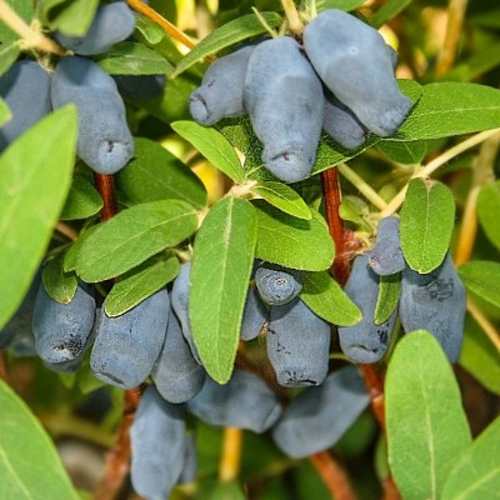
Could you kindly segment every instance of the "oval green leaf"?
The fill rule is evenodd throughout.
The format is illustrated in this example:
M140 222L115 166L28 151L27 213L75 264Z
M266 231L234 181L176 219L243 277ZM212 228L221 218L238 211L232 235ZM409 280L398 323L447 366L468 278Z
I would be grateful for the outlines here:
M64 269L65 253L61 252L61 253L49 261L45 267L42 274L42 280L48 295L54 300L62 304L68 304L74 297L78 285L78 281L74 273L66 273Z
M213 166L221 171L236 183L242 183L245 179L245 174L235 150L223 135L215 129L204 127L192 121L178 121L171 124L172 129L183 138L194 146Z
M253 203L257 209L258 221L258 239L256 251L256 257L260 259L294 269L310 271L321 271L329 269L335 256L334 244L324 220L319 213L311 209L312 219L308 220L297 219L278 210L261 201L257 201Z
M73 179L73 182L60 217L63 220L75 220L88 218L100 212L103 206L103 202L101 196L95 188L89 177L81 174L76 174Z
M467 449L471 441L471 435L461 401L459 388L450 365L440 346L431 334L425 331L407 333L398 344L389 364L385 385L385 404L390 468L402 497L409 500L426 499L437 500L440 496L446 479L458 456Z
M477 211L480 223L486 235L493 245L500 250L500 222L497 215L500 214L500 180L483 187L478 195L477 206Z
M134 157L130 163L115 176L117 188L129 203L135 204L167 199L178 199L199 208L205 207L207 200L207 194L205 188L199 178L184 164L158 143L145 138L136 138Z
M303 274L303 288L300 297L313 312L328 322L338 326L351 326L360 322L362 318L362 314L358 307L352 301L336 281L331 276L328 272L307 272Z
M58 110L42 120L11 144L0 158L0 242L0 262L9 264L0 266L0 288L2 299L0 306L0 329L16 311L31 284L34 275L42 259L70 187L76 145L77 127L77 118L75 106L70 105Z
M401 246L408 265L414 270L422 274L429 273L441 264L448 250L454 225L455 211L455 205L453 195L449 189L443 183L420 179L414 179L410 183L401 212Z
M176 245L192 235L197 226L197 215L195 209L183 202L176 200L165 200L141 204L125 210L100 226L84 239L77 257L77 273L84 281L92 283L114 278L137 266L152 256L165 249Z
M189 303L189 308L192 331L195 343L204 366L210 376L220 384L227 383L231 376L240 336L240 328L250 277L252 271L257 234L257 220L254 207L246 200L230 197L226 197L217 203L209 212L196 236L191 274L191 285Z
M255 193L280 210L288 214L301 219L310 220L312 217L311 211L305 202L294 189L280 182L268 181L257 185L253 190Z
M497 307L500 307L500 263L491 261L481 261L477 260L466 263L459 268L459 274L468 290Z
M66 473L56 450L49 437L23 401L0 379L0 457L0 498L4 499L29 500L78 500L79 498Z
M108 316L113 317L121 315L128 311L146 299L165 286L175 278L179 272L180 266L178 259L174 255L170 255L166 258L159 258L147 262L135 269L124 275L116 282L104 301L105 312Z

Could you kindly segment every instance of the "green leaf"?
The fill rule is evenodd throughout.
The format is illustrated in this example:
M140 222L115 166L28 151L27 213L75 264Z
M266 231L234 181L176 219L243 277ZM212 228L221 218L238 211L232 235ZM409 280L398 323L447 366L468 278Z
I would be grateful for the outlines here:
M450 473L444 487L442 500L470 500L496 498L500 490L500 471L498 447L500 440L500 417L497 417L462 455Z
M406 499L428 499L437 500L440 496L445 481L458 456L468 447L471 441L471 435L461 401L459 388L450 365L437 340L427 331L418 331L406 334L399 342L389 364L385 385L385 401L388 442L389 462L391 470L402 497Z
M329 9L337 9L347 11L351 11L356 9L362 5L367 1L365 0L317 0L316 9L317 7L318 12Z
M491 243L497 247L500 251L500 222L497 215L500 213L500 181L496 181L481 188L477 202L477 211L479 220L483 229Z
M294 189L288 186L279 182L269 181L258 184L253 190L256 194L260 196L269 203L284 212L295 217L308 220L312 219L311 211L305 202Z
M87 176L80 174L76 174L73 179L73 182L64 207L60 217L63 220L71 220L84 219L96 214L102 209L103 205L102 199L92 183Z
M453 195L447 186L439 182L414 178L410 183L401 212L401 246L408 265L414 270L422 274L429 273L441 264L448 250L454 225L455 207Z
M229 47L247 39L266 33L266 30L260 22L255 14L250 14L233 20L213 31L206 37L179 62L172 76L173 79L189 68L206 57L214 54L221 50ZM261 12L262 15L271 28L278 27L281 23L282 19L277 13L271 12Z
M358 307L352 301L336 281L330 275L326 270L325 272L308 272L303 274L303 288L300 297L311 310L329 323L339 326L351 326L360 322L362 318L362 314Z
M77 127L77 118L75 106L70 105L56 111L43 119L12 143L0 157L0 239L3 243L0 247L0 262L9 264L0 266L0 288L2 299L0 306L0 330L16 311L27 291L44 254L70 186L76 145Z
M246 497L238 483L234 481L226 481L224 482L218 482L210 493L209 496L209 500L245 500Z
M6 123L12 118L12 114L6 102L1 98L0 99L0 126L2 126Z
M496 395L500 395L500 355L495 347L476 322L468 315L465 322L464 339L459 361L460 365L468 371L485 387Z
M33 16L33 0L9 0L7 2L20 17L25 20L27 24L30 24ZM0 43L3 44L8 44L8 43L19 39L19 35L6 26L7 25L0 20ZM0 51L0 60L1 62L4 56L1 48Z
M53 30L58 30L65 35L70 36L84 36L87 32L95 15L99 0L42 0L39 4L38 12L41 20Z
M173 247L192 235L197 226L197 220L196 211L190 206L183 202L176 200L165 200L141 204L124 210L108 221L102 224L90 235L84 240L77 257L77 273L84 281L93 283L117 277L142 263L152 256L169 247Z
M459 268L459 274L467 289L493 305L500 308L500 263L491 261L483 261L477 260L466 263Z
M147 75L170 74L174 69L167 60L157 52L140 43L125 41L115 45L102 56L98 58L98 62L101 68L108 73L114 75Z
M64 271L67 272L75 271L77 267L77 263L78 255L81 249L84 240L100 227L99 225L96 225L83 229L78 238L69 248L65 255L64 264Z
M207 200L207 193L201 181L190 169L158 143L145 138L135 138L135 146L134 159L115 176L117 188L124 195L128 202L135 204L165 199L178 199L199 208L206 206Z
M236 183L242 183L245 179L245 174L235 150L220 132L212 128L204 127L192 121L178 121L171 124L172 129L183 138L190 143L215 167L224 173Z
M21 51L21 49L18 40L5 44L0 44L0 76L4 74L12 65L17 59ZM1 27L1 21L0 24Z
M487 86L471 83L443 82L427 84L423 88L423 95L392 140L409 141L440 138L476 132L500 127L500 90Z
M228 382L231 376L240 336L240 328L250 276L252 271L257 234L257 221L254 207L246 200L230 197L226 197L217 203L209 212L196 236L191 274L191 285L189 303L190 318L194 340L204 366L210 376L221 385Z
M175 278L179 272L180 266L178 259L174 255L170 255L166 258L154 259L153 261L149 261L128 273L116 282L104 301L105 310L107 315L111 317L118 316L128 311L153 294L165 286Z
M313 216L311 220L298 219L283 213L261 201L256 201L254 204L257 209L258 221L258 236L256 252L256 257L260 259L294 269L313 271L322 271L330 268L335 255L335 248L327 226L323 218L318 212L311 210Z
M0 435L0 478L0 498L4 499L55 500L78 500L78 496L69 479L56 450L48 435L23 401L4 382L0 380Z
M405 164L420 164L427 153L427 144L425 141L399 142L387 140L382 140L377 145L377 149L381 150L389 159L395 162Z
M372 227L368 221L370 214L370 210L368 204L361 198L351 195L343 196L339 211L339 215L343 220L351 222L360 228L359 229L365 232L372 232Z
M160 43L165 37L165 33L161 27L157 24L152 21L148 18L141 14L136 13L136 28L142 35L147 42L153 45Z
M375 27L379 28L390 20L396 16L407 7L408 7L412 0L389 0L383 4L383 6L378 9L369 20L370 24Z
M64 270L64 264L65 254L61 252L54 258L49 261L43 270L42 281L49 296L56 301L62 304L69 304L77 291L78 281L74 273L66 273Z
M400 295L401 283L401 277L400 273L388 276L381 276L379 282L379 288L376 306L374 316L374 320L375 324L379 325L387 321L393 313L398 305Z
M487 28L500 28L500 8L494 8L482 11L477 14L470 16L470 22L475 25Z

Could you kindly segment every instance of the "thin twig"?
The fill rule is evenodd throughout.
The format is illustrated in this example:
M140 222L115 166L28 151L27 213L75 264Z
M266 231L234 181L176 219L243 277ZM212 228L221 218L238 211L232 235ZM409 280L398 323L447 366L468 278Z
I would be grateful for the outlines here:
M480 190L486 184L494 181L495 177L493 170L500 140L500 134L497 134L482 143L480 151L474 162L474 167L472 184L467 197L464 210L455 253L455 264L459 266L467 262L471 257L476 237L478 225L476 207Z
M290 31L294 34L300 36L304 30L304 26L301 20L295 4L293 0L280 0L284 11L287 18Z
M500 130L499 128L491 130L485 131L472 136L451 148L432 160L424 167L418 170L412 178L422 177L423 178L428 177L439 168L455 157L472 148L498 133ZM385 217L393 214L399 209L405 198L408 187L407 184L391 201L381 213L381 217Z
M448 18L445 39L437 61L436 70L436 75L440 77L447 73L453 66L457 52L459 42L462 31L462 27L468 0L450 0L448 8Z
M333 499L338 500L355 500L357 497L351 485L348 477L345 471L329 452L320 452L309 457L311 462L320 474Z
M147 17L162 28L170 37L181 43L186 47L190 49L194 48L196 44L186 35L173 24L162 16L151 7L140 0L127 0L128 3L133 9Z
M5 0L0 0L0 18L5 24L22 38L23 42L23 48L30 49L36 49L48 53L52 53L61 56L65 54L65 50L52 40L41 33L32 29Z
M492 323L488 319L479 308L472 299L468 298L467 303L467 309L470 314L479 325L491 341L498 351L500 351L500 335L498 331Z
M243 432L240 428L228 427L224 429L223 442L223 448L219 468L219 480L223 482L227 482L235 480L238 476L240 468L242 448L243 438Z
M6 383L8 378L7 365L4 351L0 349L0 380L4 380Z
M116 205L114 194L114 181L112 176L108 175L94 174L96 186L103 200L103 207L101 211L101 220L106 221L115 215L117 210Z
M71 227L65 223L63 222L58 222L55 229L60 233L65 236L72 241L74 241L78 239L78 233Z
M252 10L261 24L266 30L270 35L273 39L278 37L278 33L270 26L260 12L256 7L252 7Z
M345 164L339 164L336 168L348 181L356 187L361 194L377 208L380 210L384 210L387 206L387 204L383 198L379 196L377 192L353 170Z

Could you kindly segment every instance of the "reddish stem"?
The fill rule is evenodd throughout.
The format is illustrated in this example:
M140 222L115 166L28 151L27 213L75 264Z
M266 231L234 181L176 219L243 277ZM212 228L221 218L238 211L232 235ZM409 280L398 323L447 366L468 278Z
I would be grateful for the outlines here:
M109 453L106 460L105 473L95 495L96 500L111 500L118 494L129 471L130 463L130 446L129 429L133 422L135 412L139 403L140 397L140 391L137 387L136 389L126 390L124 396L125 406L122 420L119 426L116 445ZM95 180L96 186L103 200L103 208L101 211L101 220L106 221L113 217L117 212L114 194L114 181L112 176L95 174Z
M0 351L0 379L3 380L7 382L8 375L7 370L7 366L5 357L5 353L1 350Z
M336 500L355 500L357 497L351 486L348 476L344 470L331 455L331 454L325 451L314 454L309 457L311 462L314 466L322 478L332 497Z

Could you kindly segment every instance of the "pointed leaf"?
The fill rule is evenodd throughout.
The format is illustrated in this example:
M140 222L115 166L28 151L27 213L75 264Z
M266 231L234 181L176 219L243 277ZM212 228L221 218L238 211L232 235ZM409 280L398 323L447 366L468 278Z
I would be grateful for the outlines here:
M210 376L216 381L222 384L230 380L240 335L240 326L253 264L257 233L257 225L255 209L248 201L231 197L226 197L217 203L210 211L196 236L191 274L191 284L189 304L192 331L196 346L204 366Z
M300 297L310 309L329 323L340 326L353 326L362 320L362 314L358 307L351 300L336 281L330 276L329 272L308 272L303 274L303 288Z
M406 499L427 499L436 500L440 497L445 481L457 458L471 444L471 435L461 401L459 388L450 365L437 340L427 331L418 331L406 334L398 344L389 364L385 385L385 404L390 468L402 497Z
M64 272L64 264L65 254L61 253L48 262L43 271L42 280L48 295L56 301L62 304L68 304L74 297L78 285L78 281L74 273L68 273Z
M453 195L447 186L439 182L414 179L410 183L401 212L401 246L408 265L414 270L422 274L429 273L441 264L448 250L454 225L455 211L455 205Z
M243 182L245 178L245 174L235 150L220 132L212 128L203 127L192 121L178 121L171 124L172 129L189 142L215 167L225 174L235 182L239 183Z
M84 239L77 258L77 273L84 281L92 283L116 277L137 266L155 254L167 248L175 246L193 234L197 226L197 218L195 209L183 202L176 200L167 200L141 204L125 210L101 225L90 235Z
M70 186L76 145L77 125L76 109L71 105L58 110L42 120L11 144L0 157L0 242L0 262L9 264L0 266L0 290L2 298L0 305L0 330L17 309L26 293L48 245L52 233Z
M374 320L375 324L379 325L387 321L398 305L400 295L401 283L401 276L398 272L398 274L387 276L381 276L379 282L379 289L374 316Z
M103 206L102 198L88 177L77 173L73 178L73 182L64 207L60 217L63 220L75 220L88 218L100 212Z
M500 307L500 263L491 261L481 261L477 260L466 263L459 268L459 274L468 290L497 307Z
M310 220L312 216L311 212L305 201L301 198L297 192L290 187L280 182L268 181L257 185L254 189L255 193L280 210L290 215L303 219Z

